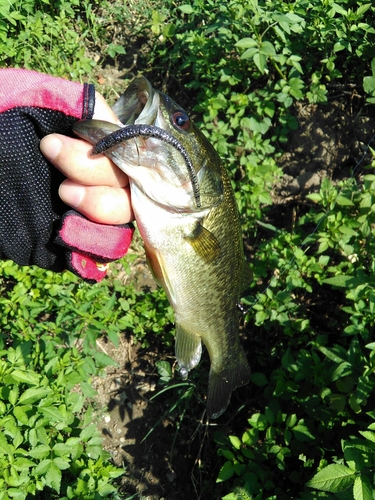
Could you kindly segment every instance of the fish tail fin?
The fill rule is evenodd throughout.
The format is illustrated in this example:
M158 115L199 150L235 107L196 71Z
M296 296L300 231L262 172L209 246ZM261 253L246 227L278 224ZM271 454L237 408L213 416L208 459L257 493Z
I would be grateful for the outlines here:
M207 411L208 417L213 419L217 418L225 411L229 404L232 393L236 388L245 385L250 382L251 370L243 350L239 357L233 358L236 362L217 371L214 366L211 366L209 377L207 404Z
M202 350L201 338L182 326L176 323L175 348L176 357L180 368L181 378L186 379L189 371L195 367L200 361Z

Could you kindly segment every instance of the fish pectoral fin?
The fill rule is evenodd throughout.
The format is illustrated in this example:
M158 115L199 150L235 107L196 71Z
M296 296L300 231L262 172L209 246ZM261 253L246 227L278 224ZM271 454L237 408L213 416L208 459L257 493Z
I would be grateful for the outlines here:
M190 370L197 366L200 360L202 351L202 346L200 337L192 333L187 329L176 323L175 348L176 357L180 368L181 378L186 379Z
M191 234L185 237L187 242L190 244L196 253L198 255L204 259L207 263L211 263L217 258L220 253L221 249L220 244L216 237L200 223L198 222L195 227Z
M207 403L207 411L208 417L214 419L219 417L228 407L232 393L236 388L245 385L249 383L251 375L251 371L245 354L241 347L241 349L237 356L233 357L234 361L232 365L217 369L211 365L209 379Z

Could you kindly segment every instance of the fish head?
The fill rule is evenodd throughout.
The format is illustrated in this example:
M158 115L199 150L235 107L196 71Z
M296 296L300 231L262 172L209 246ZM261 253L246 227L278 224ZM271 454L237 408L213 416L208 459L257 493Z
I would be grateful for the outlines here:
M170 211L183 212L200 212L211 208L219 204L223 197L222 167L218 155L204 135L196 127L186 111L165 94L155 90L145 77L137 77L112 108L123 125L123 132L135 126L147 125L164 132L167 138L173 138L174 142L162 140L160 135L146 137L141 135L111 144L109 134L121 129L116 125L89 119L75 123L74 131L81 137L95 144L108 135L108 145L105 154L129 176L134 193L139 190L154 202L164 206ZM187 167L187 159L191 166Z

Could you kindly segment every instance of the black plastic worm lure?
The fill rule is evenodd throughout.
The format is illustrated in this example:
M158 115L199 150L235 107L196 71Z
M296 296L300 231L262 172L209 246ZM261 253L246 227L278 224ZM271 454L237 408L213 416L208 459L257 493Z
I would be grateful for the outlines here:
M154 125L142 124L132 124L124 127L109 134L95 144L92 154L99 154L108 150L117 144L138 137L149 138L151 137L159 139L171 145L180 152L187 166L190 179L197 208L201 208L200 192L198 179L192 163L186 150L175 137L163 129Z

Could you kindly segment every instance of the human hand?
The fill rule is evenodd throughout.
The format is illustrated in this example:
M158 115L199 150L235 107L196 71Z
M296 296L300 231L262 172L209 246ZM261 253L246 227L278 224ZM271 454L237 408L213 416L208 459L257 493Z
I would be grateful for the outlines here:
M61 199L67 204L94 222L105 224L123 224L134 220L131 204L128 176L103 155L91 156L92 145L82 140L58 134L50 134L41 139L40 148L44 156L59 170L68 178L60 185L59 194ZM119 123L118 119L101 95L96 92L94 114L93 118L104 120L115 123Z
M92 284L105 278L106 263L124 256L129 247L134 229L128 222L133 219L127 177L104 156L90 157L91 146L80 139L69 137L75 120L97 118L118 122L116 118L101 96L96 93L92 84L82 84L21 68L0 68L0 237L0 259L10 259L22 266L33 265L59 272L67 268ZM80 215L73 210L66 212L67 203L85 215ZM59 186L61 199L58 194Z

